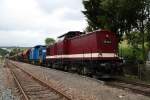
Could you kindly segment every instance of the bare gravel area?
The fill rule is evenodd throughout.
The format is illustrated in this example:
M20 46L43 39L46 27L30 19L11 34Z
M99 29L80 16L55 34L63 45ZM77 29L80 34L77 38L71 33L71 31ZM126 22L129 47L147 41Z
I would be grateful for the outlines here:
M142 95L133 93L129 90L124 90L111 87L104 85L104 83L103 82L92 78L81 76L79 75L66 72L59 71L54 69L44 68L40 66L37 66L23 63L15 62L13 63L15 63L21 67L23 69L29 72L33 75L37 77L40 77L42 81L43 80L52 85L52 86L65 92L66 94L71 96L73 100L150 100L150 98Z

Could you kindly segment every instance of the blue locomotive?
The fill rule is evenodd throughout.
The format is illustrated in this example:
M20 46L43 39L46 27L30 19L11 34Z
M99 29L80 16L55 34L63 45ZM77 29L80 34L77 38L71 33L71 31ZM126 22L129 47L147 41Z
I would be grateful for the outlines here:
M42 63L43 65L46 60L46 46L40 45L38 45L32 48L31 49L29 55L29 59L30 63L36 64L40 64L41 65Z

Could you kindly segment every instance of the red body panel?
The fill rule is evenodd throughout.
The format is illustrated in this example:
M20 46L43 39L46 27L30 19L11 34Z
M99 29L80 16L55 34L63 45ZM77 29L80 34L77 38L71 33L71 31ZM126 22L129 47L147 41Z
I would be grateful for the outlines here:
M97 52L98 51L97 42L96 34L94 33L86 35L83 35L85 36L76 37L72 39L69 40L70 43L68 47L69 47L68 50L68 54L79 54L88 53Z
M114 33L107 31L96 31L94 32L93 32L86 34L70 38L68 38L62 41L60 41L54 44L47 48L47 57L48 55L50 60L50 58L54 59L65 58L73 59L71 58L77 58L83 56L83 54L87 54L84 56L89 57L91 52L91 55L94 55L94 57L93 59L103 59L104 57L108 59L112 59L116 58L116 56L112 56L112 54L116 55L117 53L118 45L118 41L116 35ZM103 55L101 56L99 58L99 55ZM108 56L111 55L110 57ZM64 56L61 56L62 55Z
M111 53L117 53L118 45L118 41L116 35L114 33L106 31L101 31L103 32L97 32L97 36L98 50L99 48L100 52ZM105 40L109 40L112 42L110 43L104 43Z
M57 53L54 55L63 55L65 50L63 49L65 49L64 46L64 41L60 41L62 42L58 42L56 47L55 48L57 49Z

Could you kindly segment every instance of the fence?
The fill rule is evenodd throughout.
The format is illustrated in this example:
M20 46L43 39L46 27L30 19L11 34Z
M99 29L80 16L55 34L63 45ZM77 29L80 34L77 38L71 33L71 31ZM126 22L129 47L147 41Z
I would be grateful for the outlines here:
M138 64L139 63L135 64L125 64L124 66L124 70L125 76L133 79L137 79L143 81L150 82L150 65Z

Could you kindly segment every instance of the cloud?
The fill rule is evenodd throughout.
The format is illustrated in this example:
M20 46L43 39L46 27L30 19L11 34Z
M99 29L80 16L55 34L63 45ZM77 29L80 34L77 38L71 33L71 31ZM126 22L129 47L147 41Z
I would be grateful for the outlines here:
M37 44L43 44L44 39L47 37L51 37L55 38L60 35L68 31L73 30L78 30L82 31L85 28L86 24L84 16L81 12L82 8L82 1L80 0L29 0L1 0L0 3L0 35L1 33L0 41L0 45L18 45L23 46L21 45L28 46L33 46ZM6 41L1 41L3 40L8 40Z
M53 11L57 8L62 8L66 7L74 10L81 11L79 10L83 9L82 2L82 0L52 0L54 1L46 0L38 0L39 5L41 8L41 10L42 8L45 12L50 13Z
M0 40L1 40L0 45L3 46L5 45L3 44L7 45L18 46L22 45L23 46L30 44L33 45L33 43L39 43L35 40L38 40L36 39L40 37L39 36L38 35L41 35L41 34L36 35L38 34L31 32L33 33L29 35L31 36L29 37L26 35L30 33L29 31L23 31L25 32L19 31L10 31L12 32L8 31L0 31L0 34L2 34L4 35L1 35ZM9 34L8 36L6 35L3 34ZM42 38L38 39L40 40ZM41 37L42 37L44 36L40 36Z

